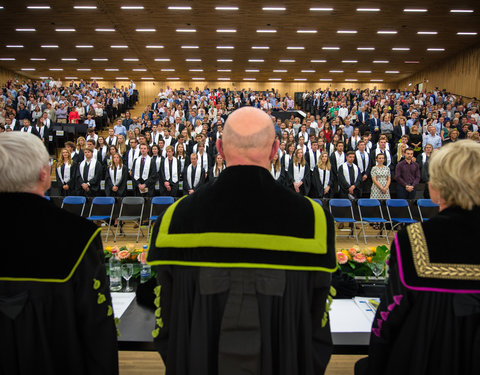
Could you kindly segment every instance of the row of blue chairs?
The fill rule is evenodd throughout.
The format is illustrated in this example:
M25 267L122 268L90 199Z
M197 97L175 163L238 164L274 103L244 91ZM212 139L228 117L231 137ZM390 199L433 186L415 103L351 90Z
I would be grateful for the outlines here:
M358 199L357 204L360 220L355 220L352 202L348 199L329 199L329 209L333 216L336 223L350 224L354 227L352 231L358 245L358 236L356 232L356 224L360 224L364 239L365 244L367 244L365 229L365 225L376 224L381 225L381 230L378 235L372 237L385 237L388 243L389 239L386 224L390 224L393 236L396 226L409 224L418 222L413 218L408 201L404 199L389 199L385 200L385 204L388 216L388 220L384 217L380 201L376 199ZM431 199L418 199L417 204L420 220L423 222L430 219L422 210L428 208L438 208L438 205L434 203ZM333 212L334 208L347 208L350 212L350 216L343 217L335 216ZM398 215L396 209L403 209L403 212L408 212L408 215ZM313 200L322 205L322 201L318 199ZM369 214L365 216L364 211L370 209ZM374 216L371 212L375 212Z
M113 234L115 243L122 224L126 222L132 222L138 225L137 237L136 241L138 244L140 233L144 236L141 226L145 203L144 197L122 197L119 215L117 218L117 225L114 233L112 229L112 219L116 201L114 197L96 197L92 200L89 213L86 219L92 221L103 223L107 227L107 231L105 241L108 241L109 232ZM150 214L148 220L148 237L149 235L152 222L156 221L160 213L164 211L168 206L174 203L174 197L159 196L152 198L150 209ZM66 206L81 206L80 216L84 216L83 215L87 200L82 196L66 196L63 201L61 207L66 209Z

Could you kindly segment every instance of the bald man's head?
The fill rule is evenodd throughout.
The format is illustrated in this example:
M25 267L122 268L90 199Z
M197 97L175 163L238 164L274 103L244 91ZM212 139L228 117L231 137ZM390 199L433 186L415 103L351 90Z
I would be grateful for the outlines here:
M228 166L235 165L252 165L263 166L268 169L270 161L278 148L278 141L275 141L275 133L272 119L265 112L253 107L243 107L233 112L228 118L225 124L223 131L222 139L217 141L217 148L222 156L226 161Z

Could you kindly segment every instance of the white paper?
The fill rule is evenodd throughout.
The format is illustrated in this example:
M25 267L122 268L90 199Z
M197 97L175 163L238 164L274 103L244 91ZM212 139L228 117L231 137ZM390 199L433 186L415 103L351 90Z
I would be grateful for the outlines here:
M369 319L365 313L359 308L353 299L334 299L332 302L329 314L331 333L339 333L356 332L361 333L366 332L370 332L372 326L374 315Z
M124 313L130 304L131 304L135 297L135 293L134 293L111 292L112 302L114 312L114 316L117 318L121 318L121 317Z

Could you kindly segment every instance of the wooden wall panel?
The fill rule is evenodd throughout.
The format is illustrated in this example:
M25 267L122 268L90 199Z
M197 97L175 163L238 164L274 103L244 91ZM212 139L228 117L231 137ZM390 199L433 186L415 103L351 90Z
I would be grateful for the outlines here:
M0 83L2 86L7 83L7 81L14 79L17 79L21 82L25 80L29 80L30 78L7 69L1 68L0 69Z
M414 85L423 82L425 89L431 90L437 87L440 89L445 89L450 92L467 97L480 97L480 46L477 46L442 62L426 69L422 71L396 83L397 87L402 89L407 87L410 82Z

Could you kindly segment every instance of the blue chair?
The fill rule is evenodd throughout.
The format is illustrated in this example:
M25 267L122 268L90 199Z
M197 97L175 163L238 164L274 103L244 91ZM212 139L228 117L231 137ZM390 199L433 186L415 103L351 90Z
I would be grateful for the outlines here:
M86 202L86 198L82 196L67 196L63 199L61 207L66 209L70 212L77 214L79 214L79 216L83 216L85 206ZM81 208L80 213L79 213L75 211L64 207L65 205L70 206L81 206Z
M141 225L143 214L145 199L142 197L123 197L121 205L119 215L117 218L118 224L115 233L114 241L115 243L118 233L119 227L126 222L133 222L138 224L137 238L136 242L138 243L140 232L144 235L141 229ZM126 216L125 211L128 211Z
M403 224L409 224L416 223L418 220L414 220L407 200L403 199L387 199L386 204L387 212L389 217L389 221L392 227L392 232L394 235L395 226ZM390 210L393 209L398 212L398 211L408 212L408 216L392 216ZM405 207L407 210L405 211Z
M163 213L168 207L169 206L174 203L174 198L169 196L158 196L152 198L151 205L149 220L148 231L148 242L150 238L150 231L152 222L156 221L161 213Z
M316 198L312 200L314 201L319 204L319 205L323 207L323 203L322 203L321 199Z
M107 232L105 240L106 242L108 239L109 231L111 231L111 222L113 214L115 203L115 197L95 197L92 201L90 209L89 216L85 219L92 221L98 221L103 223L107 225ZM97 206L101 206L104 211L106 207L111 206L110 215L92 215L92 210ZM112 230L112 234L114 234L113 232Z
M365 244L367 244L365 229L364 225L366 224L379 223L383 225L383 229L381 229L378 235L371 235L368 237L385 237L388 243L389 242L388 233L386 229L385 224L389 222L384 218L382 210L380 201L376 199L359 199L357 202L358 210L363 233L364 239ZM371 214L376 207L379 214L378 216L364 216L362 212L362 208L369 209ZM382 234L383 230L385 234Z
M329 199L329 208L336 223L353 223L353 233L358 245L358 236L356 231L356 227L355 225L357 222L354 217L352 202L348 199ZM350 208L350 217L338 217L333 214L332 208ZM343 235L343 237L350 237L350 235ZM337 235L338 238L342 235Z
M422 222L427 221L432 217L435 216L438 211L439 205L435 203L430 199L418 199L417 201L417 205L419 213L420 218ZM436 209L436 211L435 215L431 215L430 217L425 217L425 216L422 212L422 208L429 208Z

